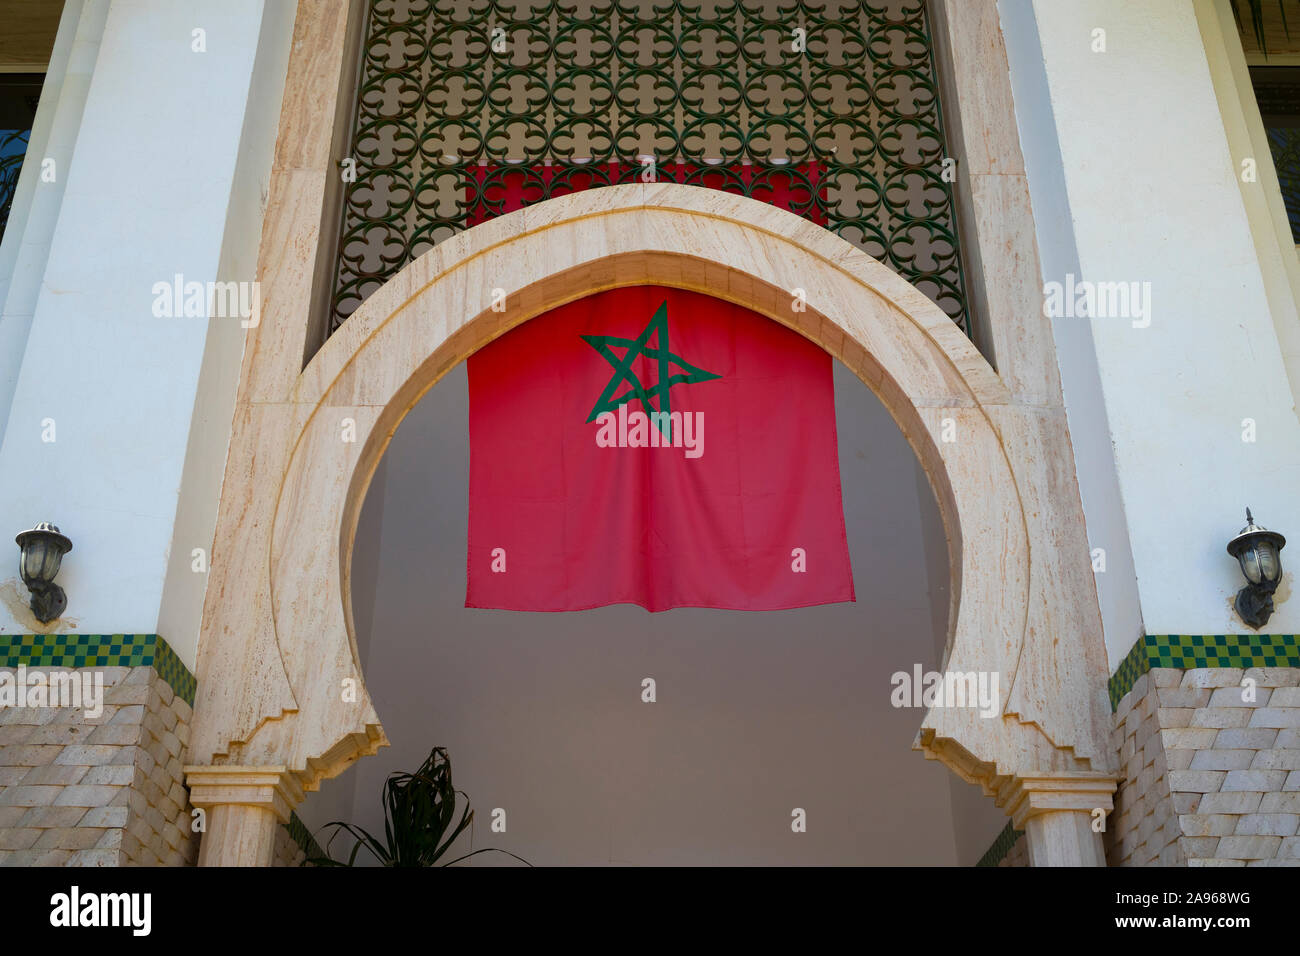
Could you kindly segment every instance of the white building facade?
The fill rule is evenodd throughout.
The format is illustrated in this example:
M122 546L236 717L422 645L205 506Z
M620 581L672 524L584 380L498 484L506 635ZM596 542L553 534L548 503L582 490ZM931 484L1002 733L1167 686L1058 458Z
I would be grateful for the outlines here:
M576 26L549 5L530 22L510 3L425 5L356 0L66 0L45 66L0 65L13 74L44 74L0 248L0 525L15 534L49 521L72 541L58 574L67 610L42 623L16 570L0 578L0 673L102 671L105 709L0 706L0 865L273 864L317 853L310 833L338 816L368 821L375 784L449 738L463 787L513 820L499 843L537 862L775 862L1087 865L1300 865L1300 613L1286 549L1269 619L1253 628L1233 604L1247 580L1226 547L1247 517L1287 536L1300 527L1300 279L1281 129L1255 91L1291 58L1265 4L1270 55L1227 0L911 0L815 7L779 24L764 5L678 4L665 30L675 58L676 124L692 123L691 70L714 77L690 30L733 17L747 70L746 30L808 38L781 61L812 104L783 128L787 153L816 112L817 56L847 56L855 40L817 41L845 23L865 24L862 56L891 77L892 30L923 47L907 89L937 89L929 184L949 192L927 215L950 267L900 266L895 233L877 249L847 222L833 186L826 220L667 176L545 196L517 211L398 213L369 175L397 140L359 151L369 110L418 75L424 104L411 178L427 184L447 148L456 171L540 165L501 120L502 149L451 138L437 70L459 79L464 110L479 56L510 90L508 69L549 77L550 136L566 55L597 96L601 24L653 58L656 42L637 3L586 3ZM600 288L657 283L713 293L795 328L836 356L843 478L862 616L772 620L594 612L577 621L467 617L454 598L463 576L463 359L511 327ZM890 706L890 675L913 667L998 674L1005 695L998 717ZM756 733L816 740L799 789L722 819L751 789ZM695 780L713 823L682 835L634 801L667 769ZM483 37L439 65L436 40L407 67L383 66L410 21L436 36L438 18L467 20ZM349 228L387 201L376 221L406 232L402 260L374 266L374 245L349 252ZM637 708L643 673L676 674L679 703L658 703L654 729L619 708ZM788 806L817 806L834 824L791 849ZM843 72L825 68L830 116L855 95ZM867 129L880 144L894 128L878 88ZM654 145L628 138L609 147L629 169ZM789 315L785 292L803 287L811 312ZM519 742L538 721L551 758ZM817 168L849 169L845 133L836 155ZM717 160L720 170L750 163L749 147ZM837 671L855 676L843 698L828 683ZM675 628L701 629L691 644L669 644ZM495 288L510 290L507 312L491 309Z

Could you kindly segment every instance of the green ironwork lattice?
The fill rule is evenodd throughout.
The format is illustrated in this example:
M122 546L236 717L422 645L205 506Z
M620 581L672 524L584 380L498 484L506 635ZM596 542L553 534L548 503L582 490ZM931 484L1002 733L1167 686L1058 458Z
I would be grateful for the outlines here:
M717 188L785 205L849 240L918 286L966 332L970 332L951 185L944 176L946 151L925 0L828 0L806 3L657 0L372 0L366 22L350 154L356 177L346 186L329 329L334 330L386 279L441 240L506 210L580 189L643 180L651 158L656 179Z
M1266 131L1294 241L1300 245L1300 128L1288 127L1284 128L1270 128Z
M22 166L31 130L0 130L0 236L3 236L9 217L20 171Z

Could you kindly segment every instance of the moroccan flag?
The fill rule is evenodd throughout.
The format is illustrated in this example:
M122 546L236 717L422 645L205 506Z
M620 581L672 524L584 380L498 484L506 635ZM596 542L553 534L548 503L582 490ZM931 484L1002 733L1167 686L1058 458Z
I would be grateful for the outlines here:
M634 603L653 612L683 606L768 610L855 600L840 489L831 356L801 336L747 309L698 293L650 285L609 290L565 305L518 327L473 355L468 363L470 460L466 607L564 612L618 603Z

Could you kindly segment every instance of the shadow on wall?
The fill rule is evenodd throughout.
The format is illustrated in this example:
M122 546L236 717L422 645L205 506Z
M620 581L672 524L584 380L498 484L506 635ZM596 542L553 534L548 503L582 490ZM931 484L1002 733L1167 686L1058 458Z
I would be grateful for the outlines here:
M463 364L433 388L402 422L370 489L358 528L354 559L354 612L367 683L393 746L324 785L298 812L311 829L341 818L382 833L381 787L390 771L417 767L434 745L446 747L476 812L474 828L458 840L455 855L486 846L505 847L538 865L847 864L972 864L1006 822L986 798L910 748L922 711L892 708L890 674L940 664L949 602L946 546L935 500L911 450L879 401L852 373L834 364L841 475L858 603L769 612L680 609L652 615L631 605L560 614L465 609L465 553L468 482L467 383ZM655 679L657 701L642 702L642 680ZM806 812L807 832L792 832L794 810ZM474 859L478 866L513 862L498 853ZM958 848L954 818L967 830Z

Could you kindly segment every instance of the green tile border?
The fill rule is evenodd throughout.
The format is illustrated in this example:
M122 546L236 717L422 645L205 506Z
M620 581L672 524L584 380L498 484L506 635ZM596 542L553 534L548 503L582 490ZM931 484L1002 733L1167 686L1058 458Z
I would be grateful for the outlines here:
M1112 712L1140 677L1153 667L1182 669L1209 668L1300 667L1300 635L1228 634L1224 635L1147 635L1139 639L1109 680L1108 688Z
M0 635L0 667L64 667L68 668L152 666L161 678L169 684L176 695L193 707L197 683L194 676L163 638L155 634L36 634Z
M1024 835L1024 831L1015 829L1012 823L1008 823L995 839L990 847L975 865L977 867L997 867L1010 851L1020 837Z
M1119 702L1141 676L1150 669L1150 660L1146 643L1150 638L1144 636L1135 643L1108 681L1108 691L1112 713L1116 711Z
M326 855L306 826L296 814L291 811L289 823L283 825L288 832L290 836L305 854L307 859L321 858Z

